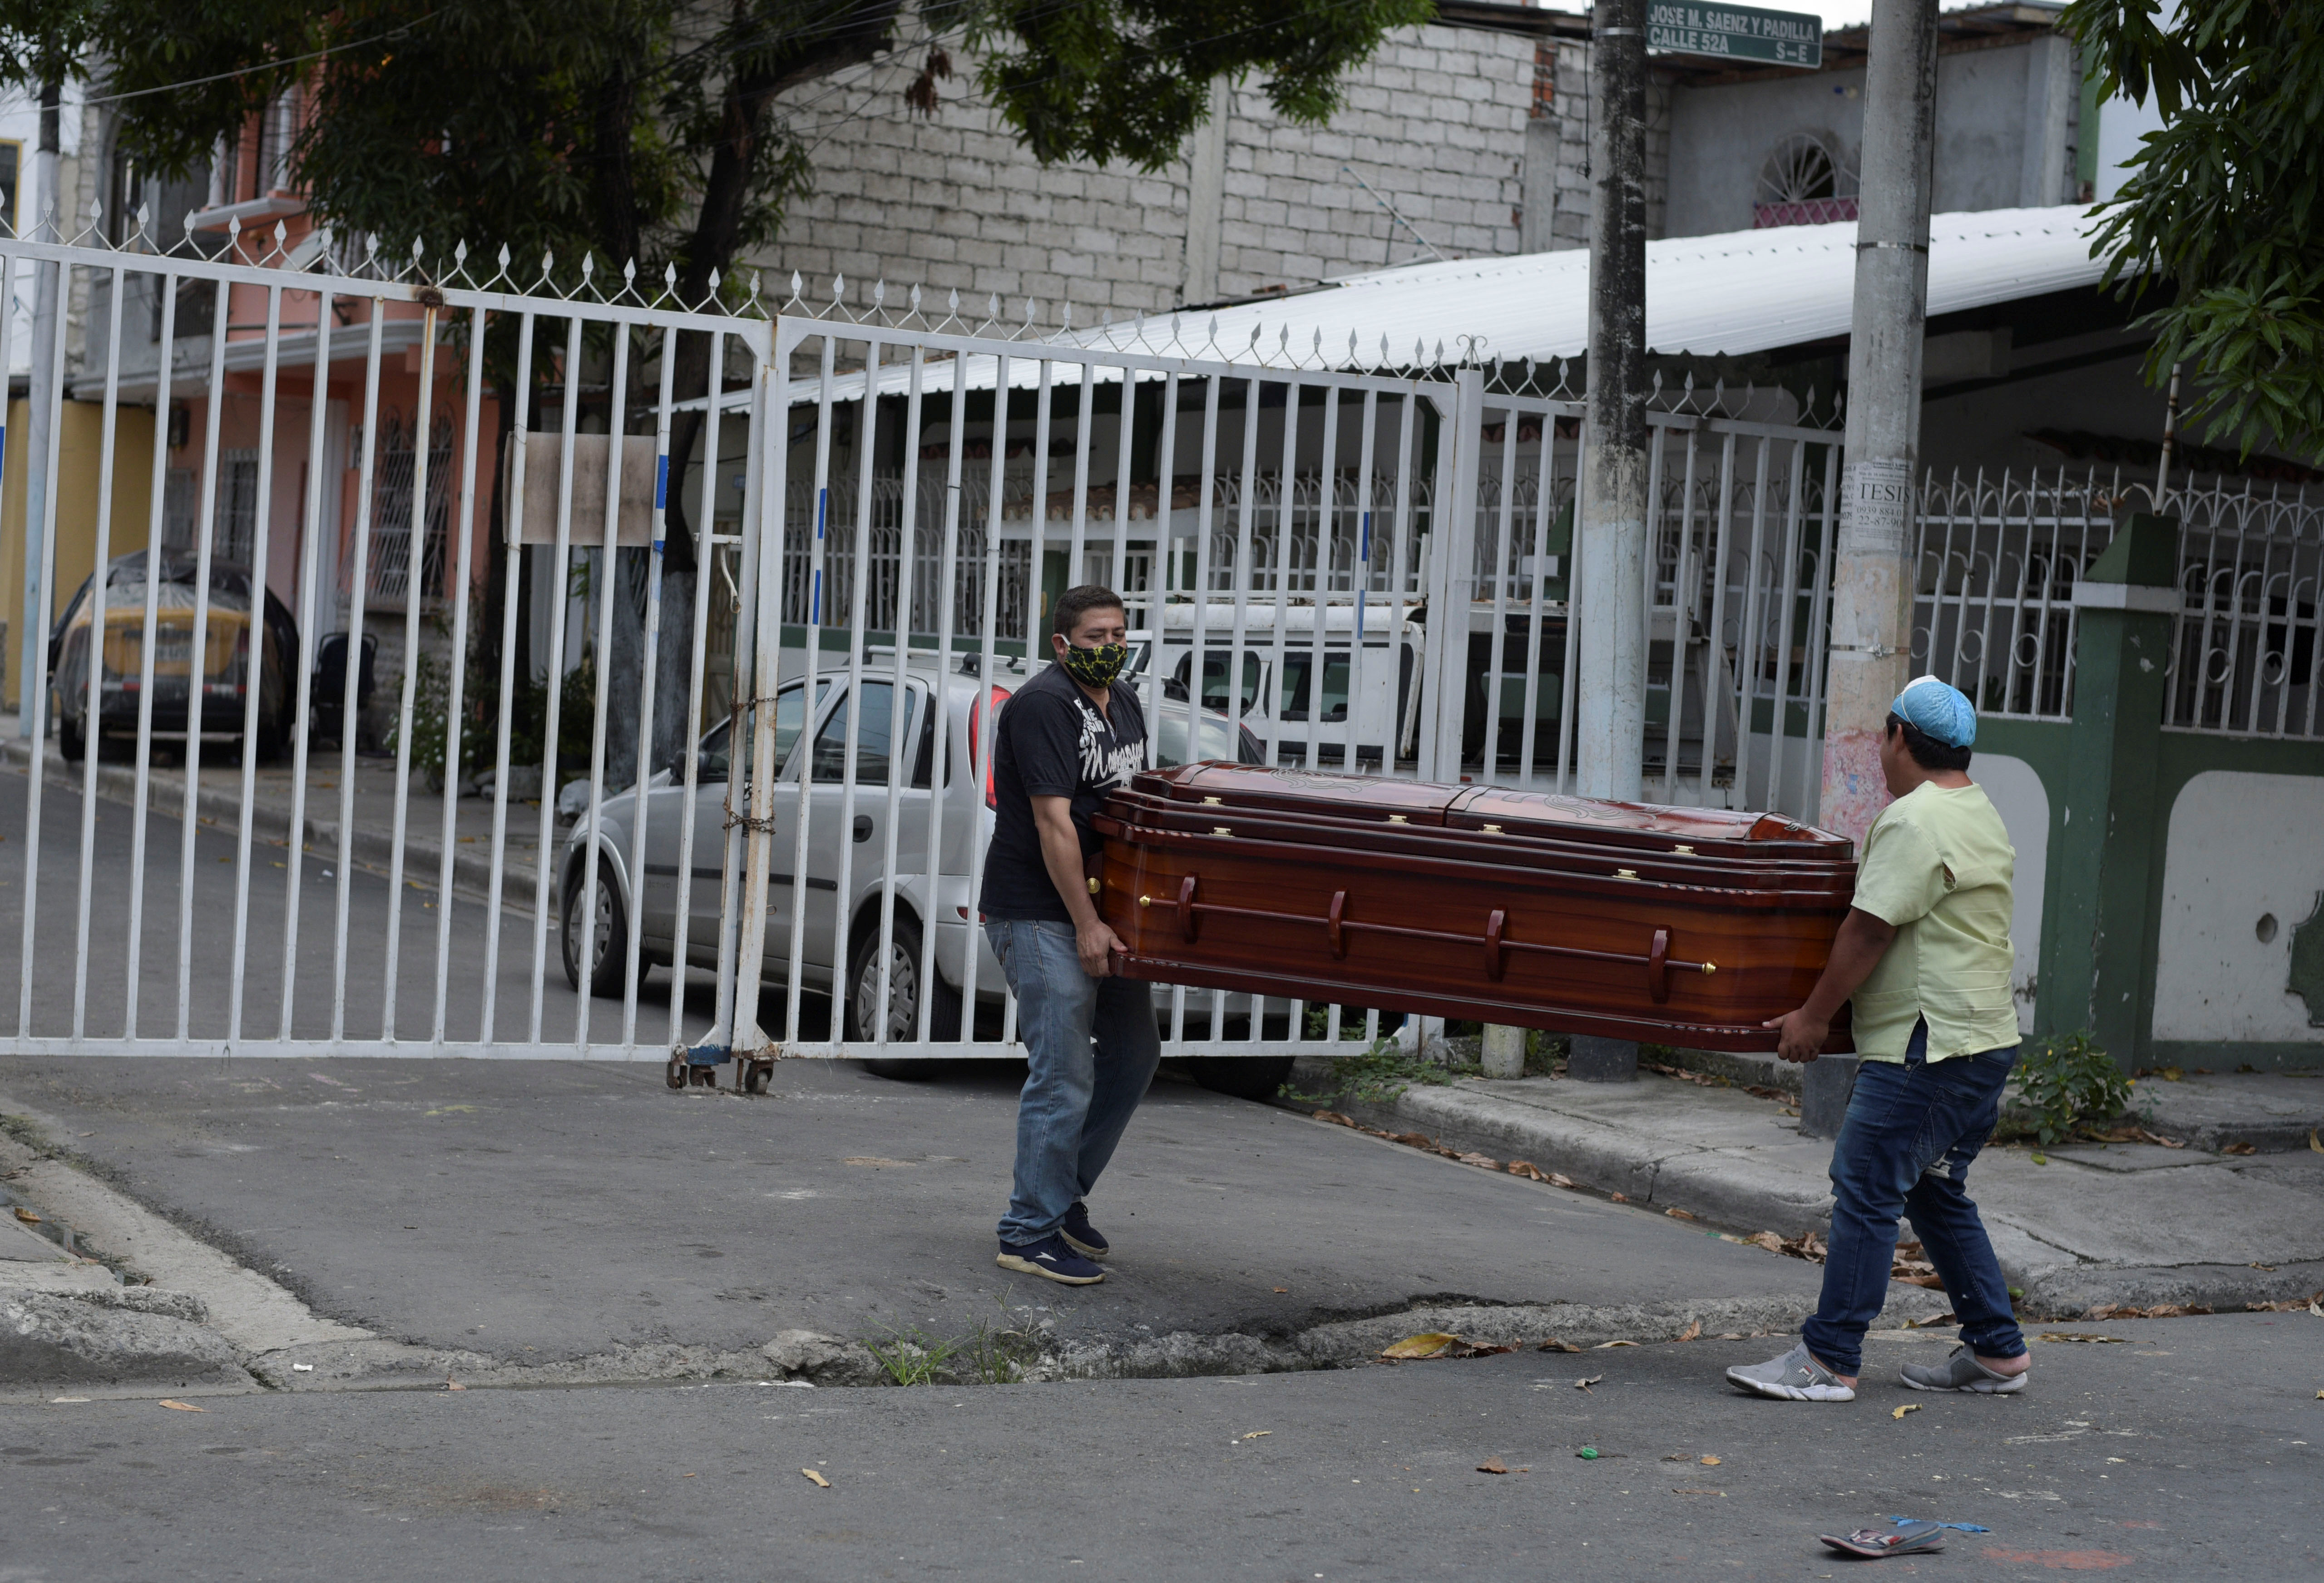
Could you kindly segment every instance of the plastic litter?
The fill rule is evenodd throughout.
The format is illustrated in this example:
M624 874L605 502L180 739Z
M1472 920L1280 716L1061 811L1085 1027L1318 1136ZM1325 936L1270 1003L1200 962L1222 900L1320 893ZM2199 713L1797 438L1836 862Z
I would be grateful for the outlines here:
M1925 1553L1941 1549L1946 1524L1916 1522L1900 1523L1888 1519L1895 1526L1888 1530L1867 1528L1855 1530L1844 1536L1819 1534L1820 1542L1839 1551L1872 1560L1904 1553Z

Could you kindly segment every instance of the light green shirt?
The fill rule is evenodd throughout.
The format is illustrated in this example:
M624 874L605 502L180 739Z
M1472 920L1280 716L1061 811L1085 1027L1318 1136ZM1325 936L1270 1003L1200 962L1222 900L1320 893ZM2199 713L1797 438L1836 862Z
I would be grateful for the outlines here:
M2015 854L2002 821L1980 787L1946 788L1926 781L1881 812L1867 835L1852 905L1896 927L1896 935L1882 959L1851 999L1853 1033L1858 1054L1870 1060L1903 1062L1915 1022L1925 1017L1929 1028L1927 1060L1933 1061L2016 1045L2020 1037L2011 985L2014 957L2010 931Z

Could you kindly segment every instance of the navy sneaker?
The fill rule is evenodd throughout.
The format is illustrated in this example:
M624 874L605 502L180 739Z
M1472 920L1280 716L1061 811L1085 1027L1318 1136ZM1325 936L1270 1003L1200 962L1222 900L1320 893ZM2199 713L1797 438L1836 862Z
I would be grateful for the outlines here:
M1033 1275L1065 1284L1093 1284L1102 1281L1106 1272L1074 1251L1061 1234L1054 1233L1031 1245L1001 1244L996 1262L1002 1267Z
M1070 1247L1088 1259L1103 1260L1111 1252L1110 1243L1091 1223L1086 1204L1076 1200L1067 1210L1060 1227L1060 1233Z

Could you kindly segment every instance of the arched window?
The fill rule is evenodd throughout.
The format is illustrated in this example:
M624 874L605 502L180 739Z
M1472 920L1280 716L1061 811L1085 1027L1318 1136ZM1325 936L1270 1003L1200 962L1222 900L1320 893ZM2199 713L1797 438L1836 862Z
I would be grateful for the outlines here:
M1837 148L1836 140L1813 133L1794 133L1780 142L1761 167L1754 205L1754 228L1853 221L1858 216L1857 177Z

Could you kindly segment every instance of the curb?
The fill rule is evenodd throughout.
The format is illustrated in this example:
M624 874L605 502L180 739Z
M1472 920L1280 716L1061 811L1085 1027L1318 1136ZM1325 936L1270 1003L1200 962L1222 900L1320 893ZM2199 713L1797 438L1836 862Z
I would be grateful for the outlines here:
M1456 1088L1410 1088L1387 1107L1336 1101L1336 1112L1397 1135L1420 1129L1458 1153L1496 1154L1566 1174L1592 1189L1622 1193L1628 1201L1653 1208L1674 1208L1744 1232L1772 1229L1789 1236L1805 1230L1829 1231L1831 1197L1822 1183L1803 1183L1792 1173L1697 1150L1653 1146L1600 1126L1542 1112L1521 1111ZM1323 1092L1333 1084L1330 1072L1303 1060L1288 1081L1310 1092ZM1277 1100L1275 1103L1306 1115L1315 1108Z

